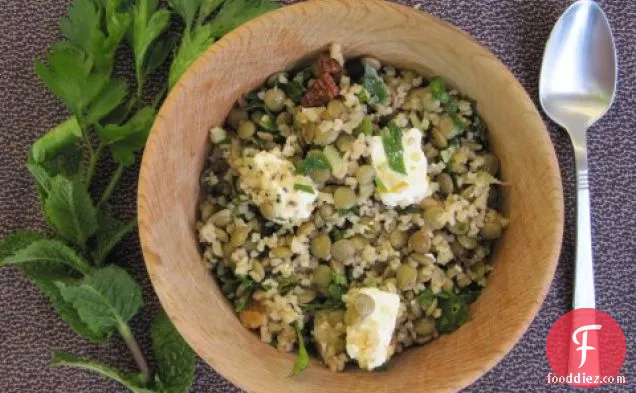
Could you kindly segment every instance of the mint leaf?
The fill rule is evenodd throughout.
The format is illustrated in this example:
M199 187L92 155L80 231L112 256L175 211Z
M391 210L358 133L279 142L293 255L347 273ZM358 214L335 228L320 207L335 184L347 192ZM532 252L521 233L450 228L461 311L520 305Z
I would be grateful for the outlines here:
M84 324L79 317L73 306L65 301L62 297L54 281L65 280L72 280L76 279L80 276L64 262L48 260L44 261L32 261L19 264L25 273L41 290L49 299L59 316L80 336L89 341L97 343L103 343L108 337L95 333ZM5 259L12 257L21 250L25 249L34 243L39 241L46 240L45 236L39 233L33 232L17 232L0 241L0 265L3 264Z
M298 343L298 354L295 362L290 376L294 376L298 374L308 367L309 363L309 357L305 346L304 339L302 332L300 328L296 322L294 326L296 332Z
M77 368L87 370L103 376L104 377L114 380L123 385L135 393L157 393L156 391L142 387L142 376L138 374L132 374L121 371L102 363L93 361L62 351L55 351L50 365L57 366L63 366Z
M154 108L147 106L138 111L129 121L122 125L118 125L110 124L97 129L98 136L102 142L108 146L115 161L126 166L134 165L135 159L134 153L142 148L145 144L151 127L155 117L155 112Z
M141 288L133 278L124 270L115 266L109 266L95 271L91 275L87 276L77 285L69 285L63 282L56 283L64 299L75 307L82 321L94 332L104 334L110 334L115 329L128 329L127 323L138 311L142 305L142 299Z
M390 168L396 172L406 175L407 174L404 161L402 139L402 132L399 126L393 121L388 123L388 128L383 130L381 134L381 137L386 157Z
M24 267L25 274L32 280L49 299L55 310L60 317L65 322L80 336L86 340L94 343L103 344L108 340L109 335L93 331L82 321L73 305L65 300L55 282L64 279L54 271L47 271L30 265Z
M170 22L170 12L165 9L158 10L157 0L138 0L132 9L133 21L130 39L134 54L136 76L138 84L138 94L140 94L144 84L145 79L152 70L148 68L149 54L154 43L169 26ZM164 49L162 53L164 61L169 52ZM154 70L159 65L153 64Z
M44 65L41 61L37 60L35 64L35 70L38 76L45 82L48 87L74 114L82 114L84 110L103 88L109 80L109 72L94 70L92 59L83 52L66 42L58 42L51 49L47 57L48 65Z
M107 209L101 209L98 216L99 227L95 235L95 246L91 254L96 264L101 265L104 260L116 245L129 233L135 229L137 223L136 220L131 220L126 222L115 219Z
M87 239L93 235L97 229L97 211L84 185L76 181L70 180L62 175L58 175L50 181L50 191L45 203L45 214L48 221L52 228L63 238L81 247L85 245Z
M219 38L245 22L253 18L272 10L276 9L280 7L277 3L267 0L226 0L216 16L209 25L211 30L211 35L215 38Z
M33 242L46 239L44 235L40 233L28 231L14 233L1 240L0 241L0 265L6 264L2 262L7 258L11 257L20 250L32 244Z
M184 393L188 392L193 382L196 369L196 356L194 352L181 336L165 313L161 312L156 318L151 330L151 336L153 349L158 366L156 378L161 392L170 393Z
M67 265L72 268L83 274L90 274L92 268L88 263L71 248L59 241L55 240L44 239L36 240L35 235L23 235L18 238L9 238L7 245L2 247L15 247L13 253L4 257L0 261L0 266L12 264L21 265L27 265L35 263L41 264L46 263ZM17 245L23 246L17 249Z

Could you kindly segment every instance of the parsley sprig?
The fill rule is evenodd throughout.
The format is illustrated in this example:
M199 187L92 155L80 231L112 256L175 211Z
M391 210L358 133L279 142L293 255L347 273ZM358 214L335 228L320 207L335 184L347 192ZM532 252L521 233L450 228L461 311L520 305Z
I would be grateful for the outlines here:
M117 381L136 393L185 393L193 383L196 364L196 356L163 313L157 317L150 332L156 368L151 369L128 323L143 307L141 286L125 269L113 264L112 251L137 226L134 219L122 220L113 214L109 202L126 167L134 165L138 153L144 146L157 110L169 88L174 86L183 73L213 41L245 21L278 6L266 0L170 0L170 8L161 7L157 0L74 0L61 24L63 39L52 46L44 58L35 61L35 72L49 89L68 109L70 117L39 138L28 151L27 166L35 181L44 217L55 235L24 231L14 233L0 241L0 265L18 265L49 299L57 313L79 336L92 343L105 343L116 333L123 339L134 358L138 371L133 373L59 351L54 354L52 364L86 369ZM117 166L101 194L93 186L93 177L106 151ZM128 45L134 61L134 78L128 80L117 74L117 52L124 45ZM146 87L149 77L156 73L164 85L157 96L149 97ZM175 13L182 18L185 26L180 34L170 29ZM170 68L169 75L162 76L157 70Z

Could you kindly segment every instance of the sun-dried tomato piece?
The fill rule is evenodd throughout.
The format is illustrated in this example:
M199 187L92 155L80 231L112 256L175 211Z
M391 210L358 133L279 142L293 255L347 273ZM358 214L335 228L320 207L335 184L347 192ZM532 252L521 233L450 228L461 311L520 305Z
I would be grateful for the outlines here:
M334 79L329 73L324 73L313 84L301 99L301 105L308 107L322 106L326 105L339 94L339 88Z
M332 58L328 54L322 53L316 60L313 64L313 72L315 77L319 77L323 74L327 74L331 75L333 79L337 82L339 81L343 73L343 68L338 62L338 61Z

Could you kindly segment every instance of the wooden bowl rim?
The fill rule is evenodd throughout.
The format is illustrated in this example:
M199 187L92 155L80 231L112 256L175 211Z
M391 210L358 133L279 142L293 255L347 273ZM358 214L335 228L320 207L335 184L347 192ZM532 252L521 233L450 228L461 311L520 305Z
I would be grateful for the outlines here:
M501 62L488 48L461 29L423 10L417 10L405 5L379 0L365 0L364 3L376 3L383 6L400 8L404 12L417 13L418 17L425 19L446 29L454 30L478 47L498 65L505 74L501 75L511 81L515 90L522 94L534 109L533 117L543 126L536 130L542 143L552 154L549 159L549 166L552 172L547 176L554 181L558 196L554 203L557 215L552 226L553 232L558 238L554 239L553 246L549 253L550 261L546 261L547 269L543 279L540 293L534 307L526 314L524 322L506 342L498 342L499 351L482 363L483 367L461 374L453 384L458 390L473 383L490 370L507 355L523 336L535 318L549 290L558 262L561 249L564 221L563 193L558 163L548 132L537 109L528 94L506 65ZM169 94L158 114L157 119L151 130L148 141L161 138L162 134L169 131L160 126L162 113L169 112L169 108L174 105L174 101L186 87L186 81L208 62L213 61L218 52L225 47L231 45L249 30L285 17L289 13L301 10L306 13L318 12L326 3L346 3L351 8L353 1L343 0L310 0L279 8L245 23L229 33L209 48L185 73ZM138 185L139 229L140 242L145 263L153 286L161 303L169 317L175 322L175 326L187 342L193 332L186 326L182 326L178 318L173 317L181 312L175 309L174 305L167 301L167 295L162 287L153 278L158 271L155 266L159 259L151 252L147 243L148 235L144 232L146 219L143 207L145 203L141 197L153 182L146 175L144 162L150 161L150 157L154 154L154 143L148 143L143 156ZM221 375L240 388L250 391L252 387L243 384L238 373L230 373ZM193 347L196 353L200 351Z

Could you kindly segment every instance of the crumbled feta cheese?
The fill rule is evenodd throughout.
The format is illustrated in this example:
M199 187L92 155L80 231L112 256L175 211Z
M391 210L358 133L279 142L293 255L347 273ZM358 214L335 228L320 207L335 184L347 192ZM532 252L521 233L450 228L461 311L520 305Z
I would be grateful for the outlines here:
M215 144L218 144L223 141L227 139L227 134L225 130L223 128L219 127L212 127L210 131L210 137L211 141Z
M396 206L405 207L409 205L418 203L429 195L429 180L427 176L427 160L421 148L422 132L416 128L412 128L402 134L403 158L407 175L395 171L390 167L381 137L375 136L369 138L372 164L376 171L376 178L381 184L376 191L379 197L385 205L392 207Z
M293 164L281 156L280 150L262 151L246 161L246 164L240 170L241 187L249 194L251 199L259 206L268 203L274 207L274 221L281 223L290 223L302 221L309 219L314 207L314 203L317 198L317 192L313 183L309 177L296 174Z
M360 367L371 370L384 364L389 356L391 340L394 332L400 303L399 295L369 287L360 289L346 296L347 310L355 306L356 296L361 294L369 296L373 301L373 311L365 317L360 318L353 324L347 326L346 343L346 350L350 357L357 360Z

